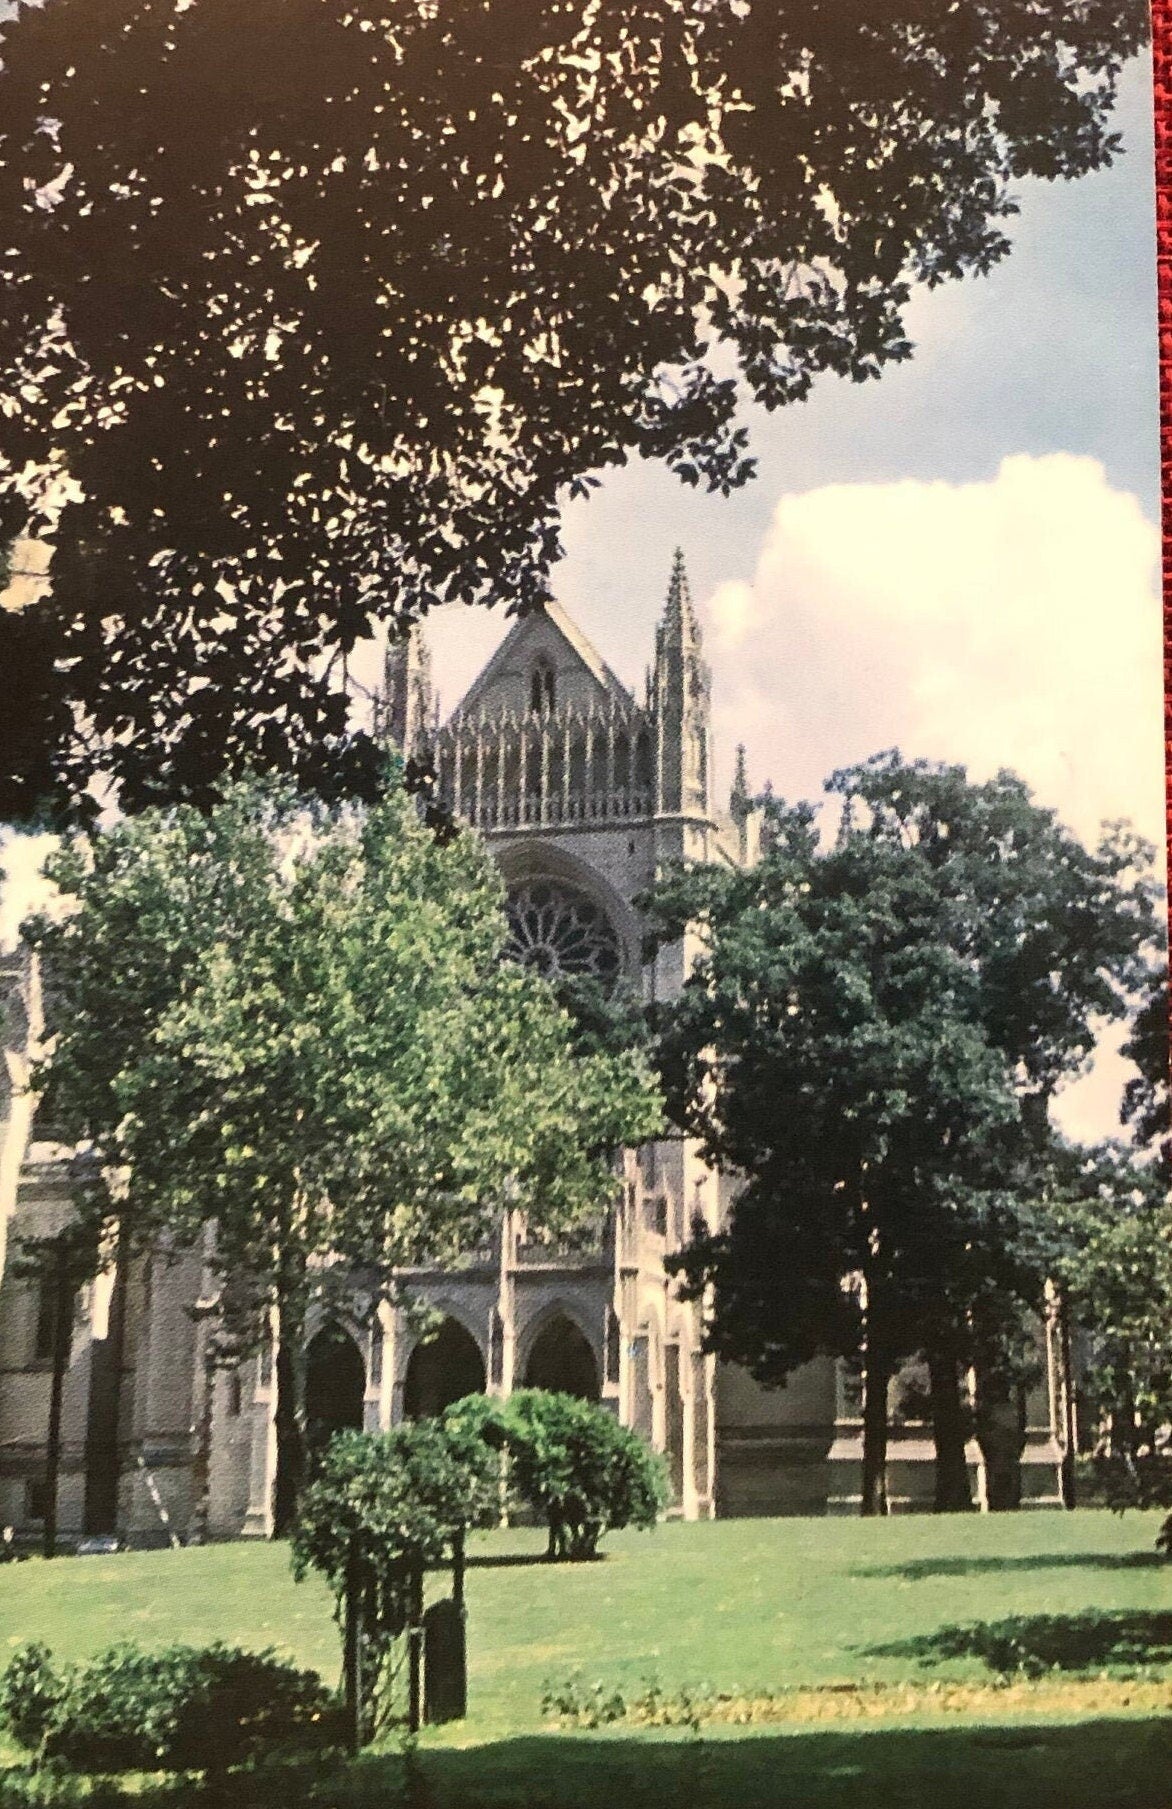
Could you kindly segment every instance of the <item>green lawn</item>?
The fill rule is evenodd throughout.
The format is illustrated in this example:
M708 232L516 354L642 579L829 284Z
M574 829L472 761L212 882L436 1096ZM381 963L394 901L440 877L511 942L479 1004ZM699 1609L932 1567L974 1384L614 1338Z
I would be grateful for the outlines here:
M1043 1650L1092 1677L1109 1664L1172 1682L1172 1568L1151 1560L1156 1516L1043 1513L1000 1517L750 1521L664 1526L652 1534L611 1536L602 1561L579 1566L540 1563L541 1534L520 1530L475 1538L468 1584L471 1718L464 1724L424 1735L425 1802L573 1805L600 1802L826 1806L848 1794L853 1805L985 1803L1121 1809L1172 1809L1172 1721L1128 1711L1116 1690L1110 1717L1065 1701L1050 1716L981 1694L970 1717L922 1713L876 1725L704 1729L703 1736L622 1728L592 1733L552 1731L539 1714L543 1683L575 1672L630 1693L651 1676L670 1691L691 1684L749 1696L796 1687L994 1679L986 1661L948 1629L1036 1616ZM80 1656L118 1638L273 1645L334 1678L339 1650L325 1590L291 1583L284 1549L240 1544L192 1551L20 1564L0 1571L0 1654L26 1637L38 1636L63 1656ZM375 1756L337 1776L298 1774L273 1781L274 1804L386 1802L394 1761ZM249 1783L249 1803L269 1800Z

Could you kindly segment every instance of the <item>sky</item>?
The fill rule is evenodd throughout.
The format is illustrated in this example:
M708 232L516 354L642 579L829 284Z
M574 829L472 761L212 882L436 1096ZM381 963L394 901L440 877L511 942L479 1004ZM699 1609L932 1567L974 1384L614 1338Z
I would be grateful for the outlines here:
M990 275L916 295L908 319L916 355L865 386L825 377L808 401L772 414L746 410L759 475L732 499L698 495L657 467L633 463L565 512L555 593L620 677L640 688L676 545L683 548L713 672L717 783L728 785L736 743L746 744L750 778L788 798L815 795L831 769L893 745L912 755L965 763L976 778L1010 765L1081 835L1093 840L1101 820L1125 816L1162 845L1158 403L1150 74L1145 60L1126 72L1118 120L1127 151L1114 167L1069 184L1021 183L1011 256ZM450 710L510 625L503 612L456 609L437 612L427 624L443 706ZM1062 1102L1067 1129L1087 1138L1114 1132L1124 1064L1108 1055ZM12 848L0 933L18 912L38 850Z

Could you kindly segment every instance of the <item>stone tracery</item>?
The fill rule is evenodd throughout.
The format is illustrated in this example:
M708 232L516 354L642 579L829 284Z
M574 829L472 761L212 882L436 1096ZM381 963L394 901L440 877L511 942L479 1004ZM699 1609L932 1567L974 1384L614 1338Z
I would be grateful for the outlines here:
M591 977L608 986L617 978L622 962L618 938L604 911L587 894L556 879L527 880L511 890L506 906L509 928L506 956L552 979L564 977Z

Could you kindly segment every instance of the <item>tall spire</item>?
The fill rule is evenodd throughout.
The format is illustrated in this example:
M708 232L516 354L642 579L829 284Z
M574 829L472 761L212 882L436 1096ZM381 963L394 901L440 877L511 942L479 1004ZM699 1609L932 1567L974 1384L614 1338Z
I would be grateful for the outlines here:
M669 634L678 634L699 644L699 629L693 606L683 550L678 546L674 553L662 627Z
M419 757L425 753L433 729L434 705L430 651L420 626L413 623L408 631L389 640L385 656L383 688L376 707L376 734L397 748L406 758Z
M747 772L747 759L745 743L739 743L736 750L734 778L731 795L731 812L735 821L739 814L747 812L750 806L750 797Z
M737 834L739 860L742 865L754 864L760 850L759 817L749 789L746 748L743 743L737 745L733 785L731 790L729 813Z
M690 592L683 551L675 549L664 611L656 632L656 655L651 687L651 700L656 722L658 745L658 808L668 812L709 814L710 731L710 673L702 653L702 639Z

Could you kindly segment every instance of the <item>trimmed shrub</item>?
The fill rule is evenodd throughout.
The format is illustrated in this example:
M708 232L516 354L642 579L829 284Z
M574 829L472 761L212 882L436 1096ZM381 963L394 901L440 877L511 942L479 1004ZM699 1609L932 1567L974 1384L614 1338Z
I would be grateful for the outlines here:
M603 1532L628 1526L653 1527L668 1497L665 1464L632 1430L622 1427L605 1408L573 1396L536 1389L516 1391L503 1406L500 1415L510 1459L510 1483L519 1495L549 1526L549 1559L583 1560L594 1556Z
M0 1677L0 1726L10 1732L18 1744L30 1750L39 1749L53 1723L68 1682L54 1669L50 1648L38 1642L29 1642L18 1647Z
M391 1647L407 1626L415 1577L426 1566L440 1562L467 1527L492 1522L499 1510L499 1462L479 1418L451 1428L436 1419L409 1423L379 1435L348 1431L337 1434L330 1442L315 1481L302 1494L290 1552L294 1576L299 1581L312 1569L324 1573L335 1596L335 1615L345 1635L347 1604L356 1610L361 1624L363 1698L358 1717L367 1732L373 1726Z
M487 1527L496 1524L499 1517L499 1460L508 1443L507 1404L498 1399L481 1394L469 1394L451 1403L443 1412L440 1423L451 1448L477 1477L476 1512L470 1524ZM496 1461L484 1458L485 1445L493 1453Z
M131 1769L218 1770L245 1764L271 1748L322 1746L338 1738L338 1712L335 1699L314 1672L300 1670L271 1652L251 1653L219 1644L203 1649L180 1645L152 1653L127 1642L108 1649L86 1664L55 1674L46 1648L22 1648L0 1679L0 1700L5 1724L21 1744L80 1769L98 1773Z
M291 1551L294 1574L299 1581L311 1568L323 1572L340 1600L347 1587L369 1581L378 1619L401 1622L400 1581L413 1566L439 1562L456 1532L490 1519L498 1494L498 1463L478 1423L451 1428L436 1419L406 1423L383 1435L344 1431L331 1439L316 1479L302 1494Z

